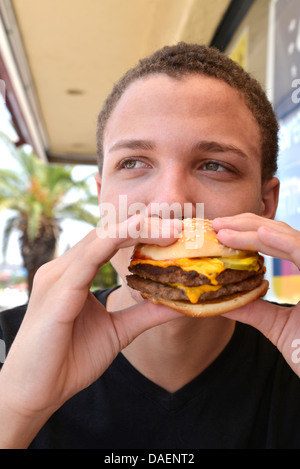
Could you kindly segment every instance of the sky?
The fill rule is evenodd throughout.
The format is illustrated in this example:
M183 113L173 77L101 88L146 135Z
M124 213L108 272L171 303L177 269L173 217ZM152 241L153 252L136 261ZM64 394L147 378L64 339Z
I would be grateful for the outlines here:
M58 250L59 255L63 253L86 235L92 228L91 226L83 222L78 222L70 220L65 220L61 225L62 230L59 241ZM15 232L11 236L5 261L10 265L22 265L22 259L20 253L19 245L18 241L19 233ZM0 131L6 134L11 140L16 141L16 135L9 121L10 117L2 97L0 94ZM17 169L18 167L13 158L10 154L5 143L0 139L0 168L11 169ZM81 179L91 174L95 174L97 170L96 166L78 165L74 167L73 174L74 179ZM0 265L4 262L2 251L3 231L7 220L14 215L12 211L6 210L1 212L0 213ZM92 190L96 195L96 185L91 177Z

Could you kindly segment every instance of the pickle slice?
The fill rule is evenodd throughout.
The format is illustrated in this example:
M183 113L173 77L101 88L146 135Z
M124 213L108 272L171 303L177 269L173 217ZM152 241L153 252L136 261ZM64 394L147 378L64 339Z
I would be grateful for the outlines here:
M229 269L240 270L255 270L259 269L258 256L248 256L250 257L238 258L230 258L232 257L225 258L227 257L221 258L221 259L225 267Z

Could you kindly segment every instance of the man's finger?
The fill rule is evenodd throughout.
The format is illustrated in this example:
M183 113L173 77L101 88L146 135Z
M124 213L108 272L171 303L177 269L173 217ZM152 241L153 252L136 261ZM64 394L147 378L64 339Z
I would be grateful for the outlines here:
M120 342L121 349L127 346L133 339L146 330L169 321L184 317L182 314L172 309L162 305L157 305L147 300L145 300L140 303L120 312L113 313L112 316Z

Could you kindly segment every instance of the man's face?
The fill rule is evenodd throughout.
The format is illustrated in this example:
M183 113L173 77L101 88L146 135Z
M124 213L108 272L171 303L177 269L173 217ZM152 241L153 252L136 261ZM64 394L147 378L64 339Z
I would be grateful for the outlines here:
M114 203L118 214L120 196L127 195L127 206L140 201L148 207L153 203L182 204L187 203L192 204L195 213L196 203L204 203L204 218L212 219L219 216L229 216L244 212L263 213L261 178L261 165L260 132L257 124L239 93L228 85L216 79L197 75L190 75L180 80L173 79L163 74L158 74L135 82L129 86L117 104L107 124L104 135L104 161L100 197L100 201ZM125 274L131 250L116 255L113 264L118 271Z

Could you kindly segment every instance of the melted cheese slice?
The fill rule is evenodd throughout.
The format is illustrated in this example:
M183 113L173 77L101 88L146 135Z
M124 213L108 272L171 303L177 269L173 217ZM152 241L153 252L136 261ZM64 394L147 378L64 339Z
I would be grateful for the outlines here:
M187 287L181 284L173 283L169 283L168 285L175 287L176 287L183 290L190 301L192 303L197 303L201 295L206 292L216 291L220 289L223 285L205 285L194 287Z
M185 271L195 271L199 274L203 274L209 278L212 284L217 285L216 277L226 268L223 263L219 258L183 258L179 259L173 259L161 261L157 261L149 259L141 260L133 260L130 265L141 264L149 264L160 267L165 268L173 265L181 267Z

